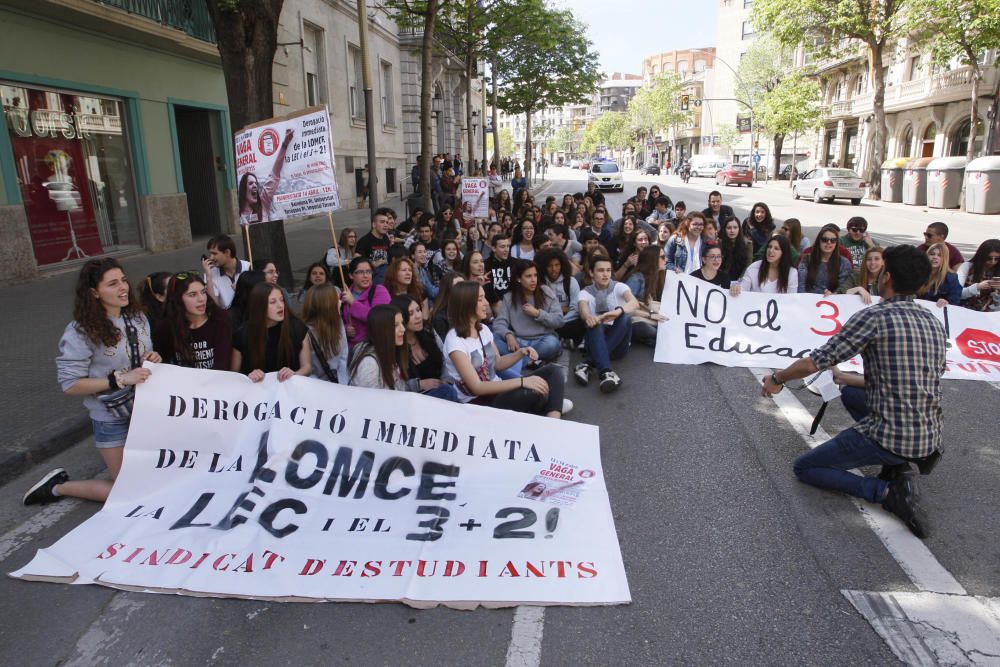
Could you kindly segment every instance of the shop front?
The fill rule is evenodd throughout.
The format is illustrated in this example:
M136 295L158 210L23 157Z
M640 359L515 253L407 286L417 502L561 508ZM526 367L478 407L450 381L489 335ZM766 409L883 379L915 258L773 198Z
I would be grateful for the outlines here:
M30 238L37 266L42 269L74 260L140 248L143 244L129 139L129 129L123 100L75 91L24 85L16 82L0 82L5 126L13 157L17 185L25 211Z

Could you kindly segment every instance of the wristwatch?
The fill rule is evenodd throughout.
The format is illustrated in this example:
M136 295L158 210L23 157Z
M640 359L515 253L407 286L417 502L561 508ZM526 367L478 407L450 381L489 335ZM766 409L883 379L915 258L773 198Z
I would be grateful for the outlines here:
M771 381L777 386L781 387L784 386L784 382L779 381L777 378L776 373L772 373L770 377Z

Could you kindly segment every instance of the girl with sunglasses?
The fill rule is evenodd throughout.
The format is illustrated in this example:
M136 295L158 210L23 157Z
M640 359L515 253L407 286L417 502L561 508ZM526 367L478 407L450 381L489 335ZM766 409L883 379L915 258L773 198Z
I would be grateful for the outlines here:
M849 254L846 259L842 256L838 228L834 225L824 225L817 236L815 244L801 259L798 269L798 293L820 294L827 296L837 292L840 285L846 282L850 275L853 267Z

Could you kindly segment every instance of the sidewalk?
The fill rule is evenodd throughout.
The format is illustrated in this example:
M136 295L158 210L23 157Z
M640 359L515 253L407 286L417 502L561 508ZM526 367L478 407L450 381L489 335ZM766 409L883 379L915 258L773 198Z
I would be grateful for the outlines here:
M7 341L7 351L0 361L0 370L8 388L5 403L4 433L0 445L0 485L29 467L69 447L91 434L91 424L81 398L63 395L57 383L55 364L59 339L72 317L74 285L79 271L71 270L23 284L0 288L0 312L4 313L0 326L0 339ZM308 265L322 258L332 244L327 220L324 216L291 223L285 227L288 247L297 285L301 283ZM199 267L206 239L200 238L187 248L167 253L129 256L120 260L134 285L153 271L178 271ZM369 232L369 209L355 209L334 213L334 220L338 233L346 226L355 226L360 236ZM405 201L395 198L382 203L405 217Z

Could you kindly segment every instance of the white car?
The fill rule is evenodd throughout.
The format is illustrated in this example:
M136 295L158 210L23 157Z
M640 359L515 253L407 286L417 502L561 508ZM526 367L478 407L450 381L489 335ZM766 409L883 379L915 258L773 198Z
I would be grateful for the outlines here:
M624 191L623 175L617 164L613 162L602 161L600 162L594 162L591 166L588 179L590 183L594 183L598 190L608 190L620 192Z
M802 174L793 184L792 194L795 199L802 197L810 197L817 203L827 200L831 202L836 199L849 199L853 205L860 205L866 191L866 184L859 174L851 169L819 167Z
M581 162L579 159L572 159L569 163L569 168L574 169L579 169Z

